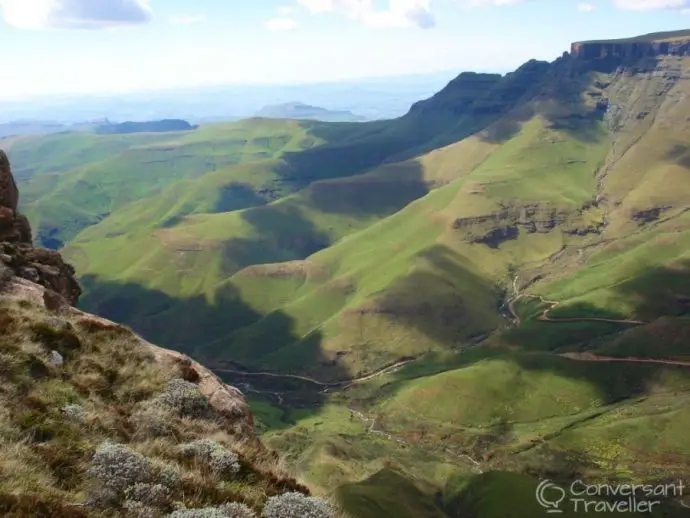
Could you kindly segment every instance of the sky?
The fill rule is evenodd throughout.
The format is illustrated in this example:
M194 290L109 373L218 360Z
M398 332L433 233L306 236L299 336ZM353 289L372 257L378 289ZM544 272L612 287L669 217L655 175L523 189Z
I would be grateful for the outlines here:
M0 0L0 99L7 100L54 94L104 94L208 85L268 83L278 84L320 82L370 77L421 74L451 70L509 72L531 58L553 60L569 48L572 41L632 36L651 32L690 28L690 0Z

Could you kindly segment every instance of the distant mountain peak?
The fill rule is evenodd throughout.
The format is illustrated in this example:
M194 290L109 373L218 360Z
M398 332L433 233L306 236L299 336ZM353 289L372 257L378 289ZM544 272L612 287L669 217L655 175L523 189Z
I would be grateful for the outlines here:
M332 110L321 107L310 105L300 101L289 102L265 106L255 114L259 117L272 118L303 119L320 120L334 122L355 122L364 121L364 118L346 110Z

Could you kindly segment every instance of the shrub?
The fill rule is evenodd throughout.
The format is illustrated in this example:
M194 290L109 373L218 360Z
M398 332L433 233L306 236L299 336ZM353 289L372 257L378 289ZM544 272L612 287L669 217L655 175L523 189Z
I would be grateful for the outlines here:
M64 406L61 410L66 419L74 423L81 424L85 423L86 417L86 412L81 405L73 404L69 404Z
M100 508L106 508L118 505L120 498L119 492L113 489L101 486L90 491L84 503L85 507Z
M163 437L169 437L175 434L175 428L173 424L174 416L170 408L161 406L155 402L147 401L142 403L138 409L134 412L130 418L130 422L135 428L135 438L143 439Z
M206 463L212 470L215 474L229 476L236 475L240 470L240 465L238 457L235 453L227 449L222 445L215 441L207 439L201 439L181 446L180 449L183 456L188 457L194 457Z
M177 378L170 381L166 386L163 392L155 400L158 404L163 405L178 412L180 416L192 418L209 418L213 416L213 412L206 397L201 394L199 387L193 383Z
M178 466L171 464L158 461L153 461L151 464L151 480L152 480L166 487L171 490L176 490L182 485L182 478Z
M126 500L122 506L127 510L127 516L131 518L158 518L162 515L160 511L152 507L146 505L140 502L131 500Z
M162 508L168 505L170 501L171 493L168 488L161 484L153 484L137 483L125 490L125 496L126 500L131 501L138 502L152 508Z
M137 483L146 482L150 474L149 462L144 456L122 445L106 443L99 447L93 459L92 464L88 471L89 475L93 477L104 486L115 491L122 491L128 487Z
M230 503L218 507L214 507L198 509L192 509L178 510L168 515L168 518L256 518L256 514L245 504L237 503Z
M334 513L330 505L326 500L316 497L309 497L297 492L290 492L270 498L263 510L262 518L334 518Z
M240 503L231 503L220 506L219 510L220 509L230 518L256 518L256 514L247 505Z

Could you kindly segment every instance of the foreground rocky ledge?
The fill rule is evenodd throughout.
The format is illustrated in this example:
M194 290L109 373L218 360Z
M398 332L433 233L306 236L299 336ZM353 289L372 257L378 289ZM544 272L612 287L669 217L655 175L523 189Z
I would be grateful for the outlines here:
M60 316L75 323L84 322L106 329L116 329L125 330L130 336L129 338L137 343L145 350L150 351L159 363L181 367L185 372L185 378L198 384L200 391L209 401L210 406L233 423L233 433L245 437L248 441L256 440L253 416L244 395L236 388L224 383L207 368L183 354L154 345L123 326L101 317L83 312L69 305L61 305L56 308L52 303L54 296L50 289L22 278L12 277L5 279L0 286L0 299L8 299L18 301L27 301L52 311L57 311Z

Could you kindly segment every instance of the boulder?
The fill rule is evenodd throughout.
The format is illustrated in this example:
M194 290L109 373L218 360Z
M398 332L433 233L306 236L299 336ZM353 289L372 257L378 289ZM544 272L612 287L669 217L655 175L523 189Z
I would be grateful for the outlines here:
M0 267L11 275L25 279L40 285L58 295L70 305L76 305L82 290L76 279L74 267L64 262L59 252L33 247L32 234L29 220L17 211L19 194L6 153L0 149Z

